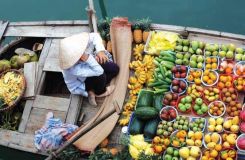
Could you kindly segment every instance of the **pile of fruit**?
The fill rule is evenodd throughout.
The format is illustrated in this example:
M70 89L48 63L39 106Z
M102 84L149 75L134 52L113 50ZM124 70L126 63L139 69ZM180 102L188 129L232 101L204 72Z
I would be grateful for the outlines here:
M25 81L24 76L13 71L8 71L10 72L7 72L0 77L0 108L2 108L10 106L14 104L15 100L16 100L20 97L23 92L23 91L25 88Z
M138 99L135 104L136 108L134 114L131 118L135 117L139 120L138 125L133 125L133 129L141 128L139 134L143 134L146 141L152 141L153 150L155 154L161 155L163 159L171 160L184 159L197 160L222 159L226 158L231 160L235 160L237 156L236 148L245 149L244 141L245 143L245 136L238 138L240 134L245 132L245 115L243 102L239 102L240 94L244 94L244 84L245 62L241 61L244 53L243 49L237 48L232 44L221 45L215 44L206 44L202 42L179 38L174 42L175 46L173 51L160 50L155 51L156 55L152 60L155 65L150 79L143 84L141 88L145 87L153 93L153 97L158 96L159 104L156 98L149 100L150 95L142 98L152 102L142 104L141 94L136 94ZM153 47L156 42L154 38L149 46L154 50L157 50L157 46ZM144 59L144 53L141 58ZM154 119L159 121L153 122ZM136 58L140 59L140 55ZM158 32L153 33L158 35Z

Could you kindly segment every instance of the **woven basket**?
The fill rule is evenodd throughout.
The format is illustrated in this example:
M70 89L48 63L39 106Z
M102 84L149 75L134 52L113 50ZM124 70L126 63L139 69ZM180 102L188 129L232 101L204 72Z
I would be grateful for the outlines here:
M1 112L7 111L15 107L24 95L26 87L26 83L25 78L22 72L18 70L12 69L5 71L0 74L0 78L1 77L7 73L8 72L15 72L15 73L20 75L21 77L22 75L23 81L22 80L23 85L22 83L23 88L20 95L17 99L15 99L14 103L11 105L0 109L0 113Z

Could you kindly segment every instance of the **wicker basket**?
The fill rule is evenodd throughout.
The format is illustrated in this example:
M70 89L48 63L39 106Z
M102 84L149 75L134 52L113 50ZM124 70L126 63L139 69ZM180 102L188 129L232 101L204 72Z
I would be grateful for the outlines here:
M25 78L22 72L18 70L12 69L5 71L0 74L0 78L1 77L7 73L8 72L15 72L15 73L20 75L21 77L22 75L23 81L22 80L23 85L22 83L23 88L19 97L15 99L14 103L11 105L0 109L0 113L1 112L7 111L15 107L24 95L26 87L26 83Z

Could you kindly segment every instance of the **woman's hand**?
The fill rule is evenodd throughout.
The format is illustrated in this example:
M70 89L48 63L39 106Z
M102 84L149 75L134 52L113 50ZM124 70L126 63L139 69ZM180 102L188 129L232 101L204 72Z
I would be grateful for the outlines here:
M84 53L80 58L80 60L84 62L87 61L87 60L89 56L89 55Z
M103 64L108 61L108 57L106 56L104 51L99 51L101 52L98 52L95 58L96 59L98 63Z

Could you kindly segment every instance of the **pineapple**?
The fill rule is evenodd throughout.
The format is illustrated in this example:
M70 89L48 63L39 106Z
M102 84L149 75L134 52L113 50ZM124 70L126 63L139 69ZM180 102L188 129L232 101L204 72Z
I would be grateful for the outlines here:
M133 25L133 36L135 43L138 43L136 44L141 43L142 43L143 39L142 26L140 21L136 21Z
M142 23L143 35L143 39L144 43L146 43L148 36L149 36L151 23L150 24L151 20L148 18L144 19L142 19Z
M112 53L112 45L110 37L110 34L108 34L106 35L107 41L106 50L111 53Z

